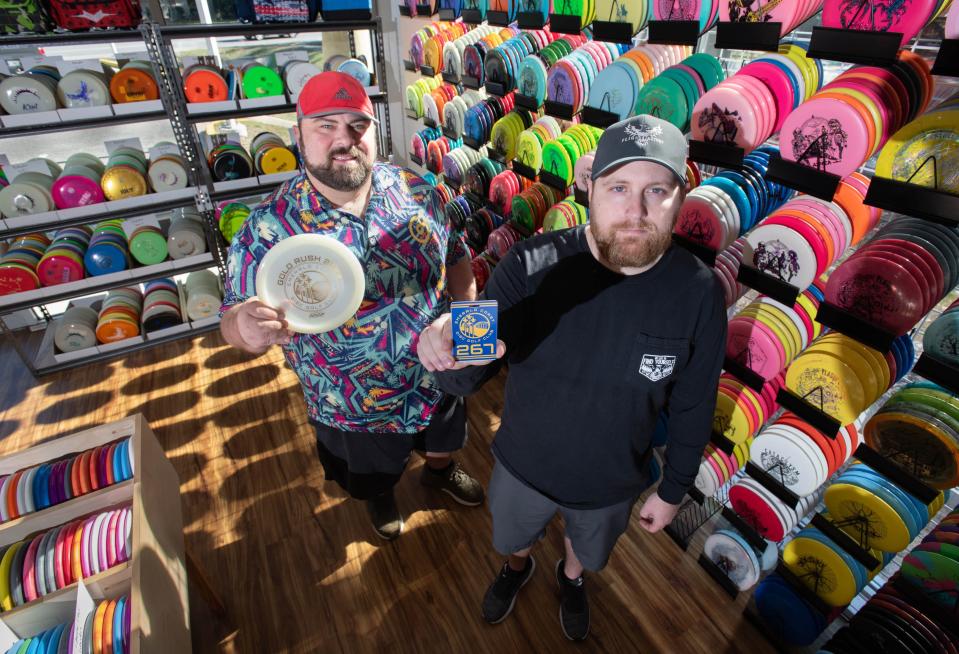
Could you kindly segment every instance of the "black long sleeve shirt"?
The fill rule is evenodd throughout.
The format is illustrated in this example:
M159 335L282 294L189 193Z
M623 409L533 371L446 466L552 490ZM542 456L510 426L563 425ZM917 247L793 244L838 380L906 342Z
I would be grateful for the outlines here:
M565 507L585 509L605 507L635 497L644 486L651 439L659 412L666 411L668 432L664 478L657 491L662 500L677 505L694 481L711 429L719 374L725 348L726 316L722 293L714 273L687 251L672 246L650 270L628 277L602 266L589 251L584 227L545 234L516 245L497 266L483 295L499 302L498 334L506 344L509 367L501 425L492 446L496 458L519 480ZM469 395L498 373L501 361L437 374L438 383L448 394Z

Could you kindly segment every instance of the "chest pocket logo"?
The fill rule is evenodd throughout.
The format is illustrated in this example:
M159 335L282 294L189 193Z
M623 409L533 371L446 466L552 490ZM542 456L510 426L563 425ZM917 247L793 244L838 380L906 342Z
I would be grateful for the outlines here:
M651 381L656 382L668 377L673 372L676 361L676 356L670 355L664 355L644 354L642 358L639 373Z

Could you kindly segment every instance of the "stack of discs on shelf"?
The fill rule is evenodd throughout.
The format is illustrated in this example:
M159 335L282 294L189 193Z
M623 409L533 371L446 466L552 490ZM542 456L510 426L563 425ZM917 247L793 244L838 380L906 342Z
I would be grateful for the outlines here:
M111 96L108 79L102 71L82 69L77 69L64 74L57 83L57 97L61 106L65 108L81 108L107 105L111 103Z
M187 314L191 320L200 320L217 315L222 302L222 295L220 287L220 281L216 274L208 270L200 270L189 274L184 285L187 302Z
M0 189L0 214L7 217L15 217L25 215L44 213L55 209L55 203L52 194L54 180L62 172L60 168L51 162L44 160L50 166L50 174L30 171L20 173L11 179L9 184Z
M483 97L476 90L464 90L461 95L456 96L449 100L443 107L443 124L444 130L457 138L463 137L465 129L465 119L468 110L483 101Z
M491 184L494 177L506 169L505 165L492 159L484 158L467 170L463 182L463 191L472 193L479 198L485 198L489 197Z
M188 103L221 102L228 100L231 94L233 73L226 74L219 68L204 64L194 64L184 69L182 75L185 97Z
M467 219L475 211L483 207L481 199L473 196L459 195L452 198L444 207L444 217L454 230L461 231L465 229Z
M280 71L286 87L291 99L298 98L299 94L311 78L322 72L320 68L308 61L298 60L292 60L287 62L280 67Z
M602 71L623 53L625 46L593 41L588 41L562 58L549 68L547 76L546 96L549 101L572 106L572 114L578 113L585 104L591 93L591 86L598 75Z
M759 580L761 574L775 568L778 558L778 551L775 544L767 542L766 547L760 552L753 548L745 538L735 530L719 529L709 536L704 545L704 553L708 559L719 565L739 590L744 591L753 587Z
M782 375L776 376L763 385L762 391L757 392L726 372L719 377L716 406L713 419L713 431L723 436L735 444L746 443L757 434L759 430L778 408L776 395L783 384Z
M480 39L464 48L462 55L463 76L473 78L479 86L483 86L485 82L484 61L486 55L490 50L516 35L519 30L512 28L500 28L487 34Z
M784 159L797 162L820 171L846 176L855 171L883 146L892 135L925 109L932 96L932 78L929 65L921 56L903 50L893 68L854 67L841 74L788 115L781 128L780 151Z
M149 164L147 174L151 189L155 192L162 192L185 188L189 185L189 180L186 163L178 151L170 151L151 158ZM172 150L176 145L168 142L160 142L156 146L163 146Z
M489 253L483 252L475 255L471 261L471 266L478 292L482 292L492 273L492 269L496 264L496 262Z
M720 61L710 54L697 53L678 61L676 55L682 50L678 48L666 48L664 52L670 65L654 78L642 86L638 93L634 110L637 115L650 114L668 121L684 132L689 131L694 108L703 95L716 87L725 77L725 72Z
M906 548L918 535L943 504L944 499L941 494L932 504L927 506L865 464L858 463L851 466L837 477L825 491L824 500L832 520L865 548L872 548L883 552L896 553Z
M595 21L630 24L630 34L634 35L645 29L650 19L654 18L654 14L656 2L652 0L638 0L626 3L615 0L595 0Z
M424 122L429 121L440 127L444 124L445 108L446 104L458 95L457 87L450 84L441 84L441 85L422 96L423 112Z
M849 424L877 400L895 381L895 371L887 356L841 333L831 332L819 338L794 359L787 370L785 387L819 410L837 419L842 424Z
M18 654L22 651L27 653L32 646L35 652L71 652L70 641L73 630L74 622L57 625L50 629L45 630L33 636L17 640L10 648L6 650L6 654ZM33 644L39 642L39 646Z
M895 393L865 426L865 440L868 445L905 469L909 470L923 482L937 489L949 489L959 484L959 401L954 395L930 382L909 383Z
M496 212L504 216L508 216L511 209L511 202L513 197L532 184L530 180L518 176L511 170L504 170L496 175L493 179L491 183L488 197Z
M141 318L141 323L145 332L150 332L180 325L183 321L181 310L179 290L175 281L168 278L163 278L147 282L144 287L143 302L143 310Z
M905 47L907 43L920 33L924 27L937 19L950 5L950 0L917 0L896 11L890 11L880 4L871 2L864 5L855 5L862 8L854 10L851 4L842 0L825 0L822 4L822 24L826 27L841 29L876 31L901 34L900 47Z
M849 458L860 444L860 435L854 424L842 427L836 438L829 438L793 414L786 412L764 430L754 439L750 449L750 458L753 463L798 496L805 496L820 488Z
M410 154L419 158L425 162L427 158L427 148L428 144L438 139L443 138L441 129L434 127L427 127L413 134L410 144Z
M65 228L57 231L52 242L47 248L37 267L36 272L42 286L51 286L80 280L84 278L84 257L92 235L92 230L85 225L75 227Z
M129 595L124 595L115 600L106 600L99 602L95 610L90 616L92 628L84 632L84 641L81 646L85 652L97 652L119 654L129 654L131 650L131 626L133 609ZM95 640L100 634L100 641Z
M154 265L166 260L168 253L167 238L158 223L146 223L138 225L128 236L128 245L131 256L141 265Z
M341 54L334 53L324 59L322 67L323 71L336 71L339 65L348 59L348 56Z
M586 224L588 221L588 210L583 206L577 203L574 196L568 196L568 197L550 207L543 218L542 225L543 231L554 231Z
M256 173L253 160L243 147L239 143L228 142L216 146L209 152L208 159L209 167L215 181L228 181L251 177Z
M110 80L110 89L111 95L115 103L124 103L156 100L160 97L152 63L144 60L131 60L124 64L121 68Z
M130 438L126 438L78 453L69 457L22 470L0 477L0 522L6 522L26 514L58 505L71 499L126 480L133 477L133 461Z
M478 163L483 157L481 153L471 148L461 147L457 147L450 150L442 157L442 170L445 180L454 184L461 185L465 177L466 171L472 166Z
M366 63L362 59L351 58L344 61L337 66L336 70L352 77L365 87L370 87L372 80L372 74ZM438 56L437 62L442 64L442 58Z
M57 93L60 76L56 68L48 66L37 66L21 74L6 77L0 81L0 107L6 113L12 115L52 111L57 110Z
M725 306L728 308L734 305L746 292L746 287L738 281L738 275L746 245L744 238L740 238L733 242L728 248L717 253L713 269L716 276L719 280L724 292Z
M499 28L483 24L456 38L443 44L442 49L442 71L451 75L457 80L461 78L464 72L463 60L466 48L492 33L497 32Z
M745 23L766 22L780 23L780 37L785 36L821 10L823 6L823 0L805 0L797 2L768 3L764 5L755 5L736 2L721 2L717 0L713 4L719 6L719 19L725 22L741 22Z
M810 646L826 628L832 617L824 615L804 599L794 587L780 575L774 573L765 577L759 582L753 595L757 611L765 624L782 642L801 647Z
M129 287L110 290L102 302L98 317L98 322L96 330L98 342L106 344L139 336L143 301L142 293L136 288Z
M959 300L956 300L939 315L925 331L922 337L923 349L925 354L930 355L940 360L948 362L954 365L959 365Z
M4 612L29 603L84 579L129 561L132 555L132 509L128 506L92 515L40 533L28 539L14 543L4 549L0 569L8 571L9 583L6 579L2 587L8 591L0 594L0 607ZM83 474L88 482L93 481L95 469Z
M760 535L768 540L779 542L797 526L801 520L817 506L821 498L821 492L818 491L810 495L800 498L796 508L790 507L758 482L747 475L738 480L729 490L729 500L734 511Z
M426 155L426 166L430 173L437 175L444 172L444 160L449 153L455 150L461 150L463 145L462 139L451 139L444 136L427 144Z
M512 247L514 245L523 239L523 234L513 225L509 223L504 223L491 232L487 240L487 248L490 253L498 259L502 259Z
M906 333L942 299L959 281L959 268L956 264L955 253L959 251L959 233L931 222L912 218L902 218L893 221L881 228L875 236L844 261L831 273L825 289L826 301L896 336Z
M586 104L590 107L615 114L621 119L635 114L640 91L646 83L689 54L689 49L684 46L662 45L641 45L626 52L598 74L590 86ZM695 80L696 86L701 86L702 79L697 76ZM679 64L680 69L685 64Z
M242 93L242 97L251 99L284 95L284 85L283 81L277 72L269 67L254 61L241 65L240 70L240 86Z
M882 177L959 195L959 145L959 94L955 94L895 132L882 149L876 163L876 175Z
M220 231L227 243L231 243L235 234L243 224L251 212L251 208L247 205L241 202L233 201L224 201L218 204L216 211L217 224Z
M556 15L569 16L575 18L579 18L580 28L586 27L596 19L596 5L595 0L572 0L569 2L554 2L553 11ZM492 10L497 2L505 6L508 0L491 0L490 9ZM518 0L509 0L509 4L519 6ZM515 13L510 19L511 21L515 19Z
M87 153L75 153L66 160L63 170L50 187L50 193L58 209L65 209L104 202L105 198L102 187L102 176L105 171L105 166L98 157Z
M571 125L559 138L542 145L542 161L541 172L550 174L562 181L566 187L572 185L574 180L575 166L579 158L595 150L603 130L584 124Z
M7 251L0 259L0 295L4 295L26 291L33 290L40 286L40 280L36 271L37 267L50 243L49 238L43 233L34 233L17 237L12 241Z
M468 27L465 23L442 21L426 25L411 35L409 52L411 59L417 70L425 65L433 67L438 74L443 62L442 54L445 43L458 39L467 33ZM336 69L340 62L332 62L331 69ZM431 42L435 43L431 46L427 45ZM427 52L430 56L427 62Z
M735 445L731 455L709 442L706 446L698 472L694 482L695 487L706 497L713 497L722 487L726 485L745 464L749 457L750 439Z
M522 132L517 140L517 147L516 158L519 162L537 172L542 168L542 148L548 142L559 138L562 134L562 129L558 121L551 116L543 116L538 118L530 127Z
M743 366L768 381L776 377L820 335L822 327L815 319L821 299L818 288L814 286L800 294L793 306L789 307L761 294L728 322L726 347L726 358Z
M782 556L785 567L817 596L830 606L839 607L847 605L866 585L870 578L870 571L818 528L810 527L800 531L796 536L785 545ZM881 570L882 559L880 555L879 560Z
M542 106L547 94L547 79L548 69L563 57L571 53L575 47L586 41L581 35L564 35L539 48L538 52L523 59L516 74L516 89L519 94L533 99L537 106Z
M101 179L101 186L106 200L118 200L145 195L148 191L147 176L147 158L141 150L133 147L123 146L115 149L109 154L105 169Z
M92 276L102 275L126 270L130 265L129 247L125 231L123 229L121 220L109 220L97 224L94 228L90 242L84 257L84 263L87 273Z
M543 228L545 217L550 208L562 200L564 192L542 183L535 183L528 189L516 195L512 198L510 215L512 223L517 226L522 233L530 235Z
M658 21L699 21L699 33L702 34L709 30L715 25L719 18L721 10L728 12L724 2L720 0L707 0L699 2L685 3L679 3L668 0L653 0L649 2L652 19ZM727 17L722 20L729 20Z
M903 581L919 589L928 599L948 611L954 610L959 598L959 522L959 509L955 509L948 515L904 559L901 570L901 576Z
M524 130L531 127L536 116L528 111L515 108L494 123L490 133L490 146L504 155L507 161L511 161L517 157L519 139Z
M487 52L484 61L484 74L485 82L502 85L506 92L517 88L521 63L527 57L537 52L555 38L553 34L540 30L523 31Z
M953 2L948 12L945 27L945 39L959 39L959 3Z
M73 306L65 311L63 315L56 320L54 330L54 342L58 351L64 353L90 348L97 345L96 330L98 319L97 312L86 306Z
M513 91L504 97L491 97L470 107L464 115L464 135L478 143L484 143L489 141L493 124L513 109L515 100Z
M476 211L467 218L465 225L465 236L467 242L475 251L486 250L488 239L491 233L496 229L505 223L505 219L500 215L488 208L481 208Z
M257 173L267 175L296 170L297 166L296 157L292 151L279 136L271 132L264 132L259 134L252 140L250 148Z

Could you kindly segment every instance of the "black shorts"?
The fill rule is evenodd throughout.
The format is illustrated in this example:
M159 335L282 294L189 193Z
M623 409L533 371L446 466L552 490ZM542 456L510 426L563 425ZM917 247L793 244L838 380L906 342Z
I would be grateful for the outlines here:
M466 444L467 434L465 400L460 397L446 395L441 400L429 424L423 431L413 434L377 433L344 431L314 422L318 455L328 481L334 481L353 497L359 499L368 499L392 489L399 480L413 451L445 453L461 449Z

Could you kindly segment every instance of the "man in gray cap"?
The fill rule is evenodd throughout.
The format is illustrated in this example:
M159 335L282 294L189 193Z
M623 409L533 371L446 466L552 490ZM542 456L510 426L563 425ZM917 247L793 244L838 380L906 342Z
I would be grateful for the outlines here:
M514 246L497 266L484 294L500 306L498 360L481 366L453 361L450 315L443 315L421 333L417 356L446 392L467 396L496 374L506 360L509 367L501 425L492 446L496 460L488 490L495 549L509 557L484 596L483 615L490 624L504 620L536 567L530 551L558 511L565 520L565 557L557 562L555 572L560 590L560 622L567 638L582 641L589 633L589 615L582 570L602 570L619 536L626 531L634 503L649 485L650 442L658 416L664 411L669 426L663 480L639 511L640 526L653 533L670 524L685 493L693 483L711 430L717 382L725 347L726 317L722 292L712 271L687 251L671 246L671 234L685 195L687 143L682 133L669 122L644 114L608 127L598 143L589 184L590 224L535 237Z

